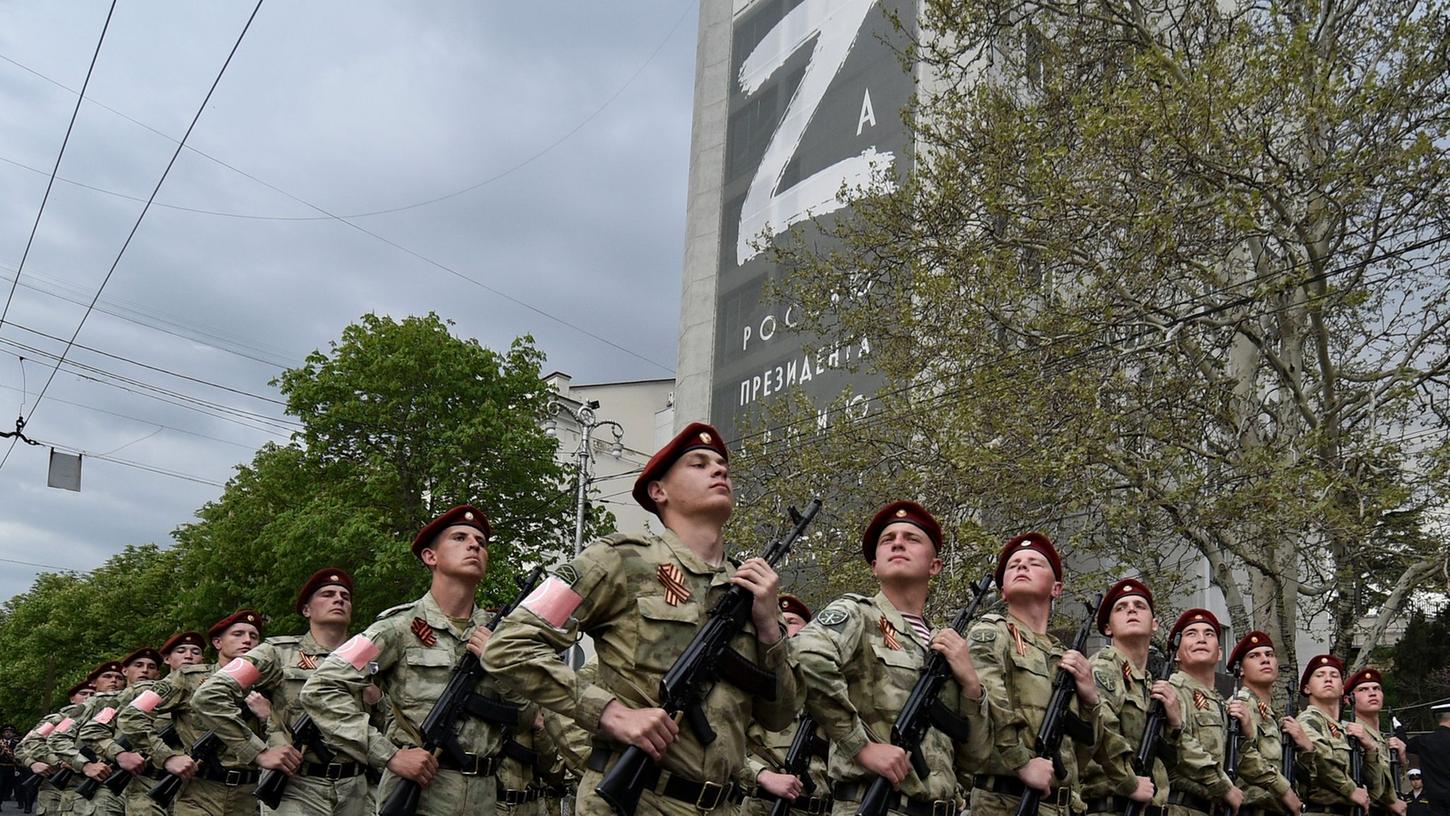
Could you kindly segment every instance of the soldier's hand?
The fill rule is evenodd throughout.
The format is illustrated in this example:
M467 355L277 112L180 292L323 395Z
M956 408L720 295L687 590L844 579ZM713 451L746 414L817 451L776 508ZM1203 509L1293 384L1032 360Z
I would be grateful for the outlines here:
M396 752L389 760L386 767L395 774L411 780L425 787L429 785L438 772L438 762L432 753L422 748L403 748Z
M110 774L110 768L108 764L103 762L88 762L83 765L82 769L82 773L86 776L97 781L104 781Z
M144 768L145 764L145 759L138 752L124 751L117 755L116 761L118 766L123 770L129 773L135 774Z
M294 747L290 745L283 745L269 748L259 753L254 760L259 767L270 770L278 770L289 776L294 775L300 767L303 758L301 753Z
M1241 733L1246 734L1252 733L1252 724L1247 707L1243 700L1235 699L1228 704L1228 713L1239 721L1241 729Z
M1378 751L1378 747L1372 738L1368 734L1360 723L1354 722L1346 724L1346 732L1351 735L1357 738L1363 747L1366 754L1373 754Z
M610 701L602 711L600 719L600 730L608 737L621 744L634 745L645 751L657 762L680 733L678 725L662 708L634 709L617 699Z
M979 699L982 695L982 688L970 656L970 652L967 642L960 634L950 627L945 627L934 633L929 645L931 649L943 655L947 661L955 678L968 698Z
M271 709L270 702L265 696L258 692L253 691L246 696L245 701L247 706L259 720L266 722L270 717Z
M1296 719L1291 717L1285 717L1281 719L1280 726L1283 733L1287 734L1292 738L1300 752L1309 753L1313 751L1313 745Z
M794 775L774 772L769 770L762 770L757 777L757 783L762 789L775 796L792 801L802 794L803 786L799 779Z
M477 626L470 634L466 648L475 655L480 656L492 634L492 631L483 626Z
M906 751L898 746L885 743L868 742L855 756L855 762L862 767L888 780L895 789L905 778L910 769L910 763Z
M1058 665L1073 677L1079 699L1084 705L1095 705L1098 701L1098 693L1092 672L1091 663L1086 657L1076 650L1067 650Z
M1366 812L1368 812L1369 804L1369 798L1366 787L1357 787L1350 796L1352 802L1357 805Z
M1181 728L1183 723L1182 710L1179 697L1173 686L1167 680L1158 680L1152 684L1151 697L1158 700L1163 704L1165 714L1171 727L1176 729Z
M1397 816L1405 816L1407 812L1407 802L1404 800L1396 798L1394 802L1386 807L1389 811Z
M46 775L50 769L49 765L43 762L35 762L30 765L31 773Z
M179 754L171 757L165 761L164 768L167 772L186 780L190 780L199 770L199 763L188 756Z
M1244 801L1244 792L1239 788L1235 786L1229 789L1223 796L1223 800L1230 808L1232 812L1237 813Z
M1135 791L1128 797L1133 801L1145 804L1150 803L1156 791L1156 787L1150 777L1138 776Z
M1281 798L1287 812L1293 816L1298 816L1303 813L1303 802L1293 789L1288 789Z
M763 645L774 645L781 637L781 616L778 597L779 579L774 569L763 558L755 557L745 561L730 579L733 584L744 587L753 594L752 616L757 638Z
M1402 763L1406 761L1406 753L1407 747L1405 742L1397 737L1391 736L1387 740L1388 746L1395 751Z
M1054 774L1053 764L1051 760L1040 757L1034 757L1016 771L1016 775L1024 784L1040 791L1044 794L1049 794Z
M375 683L371 683L365 687L362 693L362 698L365 705L369 706L373 706L377 704L381 701L383 694L379 686Z

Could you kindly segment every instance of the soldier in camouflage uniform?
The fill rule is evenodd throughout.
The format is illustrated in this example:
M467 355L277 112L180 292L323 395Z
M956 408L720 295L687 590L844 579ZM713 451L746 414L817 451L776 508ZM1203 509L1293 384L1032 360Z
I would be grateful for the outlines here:
M1242 638L1230 654L1228 665L1241 667L1242 688L1228 706L1228 713L1241 721L1241 732L1252 747L1252 760L1247 764L1240 762L1239 771L1240 786L1244 792L1244 803L1239 810L1239 816L1270 816L1284 812L1297 816L1302 810L1302 803L1283 774L1280 762L1285 732L1291 739L1304 737L1296 722L1288 718L1278 720L1273 709L1273 690L1279 671L1279 664L1271 638L1262 631L1251 631Z
M898 501L881 507L863 532L862 552L881 588L873 597L851 594L828 605L793 643L808 687L806 706L831 744L828 769L835 799L833 812L839 816L855 813L871 783L879 777L889 780L896 792L888 805L893 812L910 816L944 816L958 812L957 746L953 739L975 739L983 749L987 744L987 723L982 714L982 689L962 635L947 627L932 635L923 614L931 580L943 569L941 527L926 509L916 502ZM923 780L912 766L907 751L889 743L891 727L919 677L930 648L946 656L957 682L946 685L939 699L948 711L960 712L961 728L953 735L929 728L920 749L930 771Z
M755 792L742 807L743 816L767 816L782 795L791 795L800 801L793 802L792 811L817 816L830 812L832 801L826 762L828 744L814 724L815 737L807 773L814 784L813 793L804 799L800 799L803 780L785 772L783 766L792 742L801 726L799 721L790 728L778 731L768 731L753 722L747 732L749 750L742 780L742 786ZM781 594L780 604L788 635L794 638L813 617L810 608L794 595Z
M158 677L161 655L154 649L144 647L134 651L119 661L124 682L111 692L98 691L87 703L75 740L77 747L84 746L91 750L105 766L103 775L89 774L102 782L119 766L118 757L124 750L114 742L114 721L118 711L133 698L126 693L137 685L150 683ZM122 816L126 810L126 798L112 793L109 788L101 786L89 803L76 802L78 812L91 811L104 816ZM131 754L137 759L129 770L133 771L143 763L138 754Z
M1370 816L1383 816L1387 813L1406 816L1406 802L1397 796L1390 766L1391 750L1397 751L1403 768L1405 760L1405 742L1391 735L1387 738L1380 730L1380 717L1384 702L1382 675L1377 668L1367 667L1350 676L1345 685L1345 691L1353 708L1355 720L1375 744L1379 761L1374 764L1365 762L1365 776L1371 796Z
M423 785L417 812L420 816L454 816L463 813L491 816L496 808L496 773L504 730L532 713L498 700L493 678L486 678L477 690L495 716L489 720L469 715L462 720L458 737L468 754L460 759L446 752L439 757L420 746L425 742L418 730L447 684L464 650L478 654L490 637L485 610L475 604L475 593L488 568L491 529L482 510L463 504L444 513L425 526L413 540L412 552L432 573L429 591L418 600L385 610L371 626L325 658L304 685L300 698L303 710L312 716L330 747L343 756L385 772L377 794L384 803L403 777ZM374 679L391 701L392 718L383 726L371 720L362 695Z
M1343 814L1348 806L1356 806L1367 812L1376 789L1368 787L1376 782L1372 774L1366 774L1365 785L1356 785L1349 775L1350 739L1358 740L1364 750L1364 766L1367 770L1380 761L1376 745L1358 722L1341 723L1340 718L1344 692L1343 680L1344 664L1337 656L1325 654L1311 658L1301 677L1299 690L1309 698L1309 703L1299 715L1298 720L1310 742L1310 750L1301 750L1297 757L1296 774L1306 814Z
M995 578L1007 607L1007 615L987 614L969 631L971 653L993 713L994 749L973 781L970 804L974 816L1014 814L1028 786L1043 793L1039 811L1054 816L1065 816L1070 806L1080 809L1082 804L1072 802L1079 769L1089 760L1100 730L1099 697L1090 661L1078 651L1068 649L1047 631L1053 602L1063 591L1063 572L1060 558L1049 537L1033 531L1010 539L999 555ZM1073 677L1076 692L1070 705L1064 732L1070 741L1055 759L1039 757L1034 751L1035 738L1049 702L1053 683L1059 667Z
M110 773L110 766L91 741L82 737L85 724L98 715L108 718L114 717L115 709L112 704L118 692L124 689L128 681L127 669L120 661L108 661L95 668L88 678L96 692L88 699L83 710L76 718L76 725L62 733L53 733L48 741L51 751L60 761L78 774L77 781L88 777L103 782ZM121 816L124 812L124 802L102 786L89 801L77 793L69 800L69 810L85 816L98 812L112 816ZM133 673L140 674L140 668L134 668Z
M197 688L216 670L216 665L200 664L183 666L136 697L117 717L118 731L134 746L146 746L150 752L152 765L189 780L172 805L175 816L255 816L257 805L251 793L260 773L232 747L224 745L216 754L215 762L200 763L188 754L193 744L208 731L191 706L191 698ZM236 671L236 660L256 646L261 638L262 616L252 609L242 609L214 623L207 633L224 671ZM265 737L270 708L265 699L256 694L247 700L251 728ZM171 746L157 736L164 725L159 718L170 713L180 745Z
M1167 771L1162 759L1154 757L1150 776L1138 776L1132 766L1145 735L1152 700L1162 701L1167 721L1159 737L1160 753L1175 751L1182 727L1182 713L1176 692L1167 681L1153 680L1148 661L1152 636L1158 629L1152 593L1142 582L1128 577L1114 584L1105 595L1097 616L1098 631L1112 640L1092 657L1093 674L1100 694L1099 712L1102 722L1102 737L1092 759L1082 768L1082 796L1088 814L1122 814L1131 801L1161 807L1169 795Z
M42 719L17 747L16 755L23 766L28 766L31 772L39 773L47 777L47 781L41 783L35 802L35 812L47 816L58 816L62 810L62 792L49 783L48 778L59 765L59 759L51 752L48 741L50 737L56 730L66 731L75 726L74 717L84 712L84 704L95 691L88 678L67 689L68 705Z
M1176 761L1169 765L1170 791L1166 812L1168 816L1210 816L1221 802L1236 810L1243 802L1243 792L1226 773L1227 712L1225 703L1214 686L1215 670L1223 654L1220 642L1222 626L1210 610L1195 608L1183 612L1171 631L1170 637L1182 633L1178 656L1178 669L1169 680L1180 696L1180 705L1185 713Z
M578 816L609 816L611 809L593 790L627 745L637 746L656 761L645 773L654 778L641 795L638 816L725 812L743 796L737 781L746 756L746 730L752 719L775 731L789 726L800 707L800 678L792 663L777 598L778 576L765 560L754 557L737 566L726 557L722 529L734 506L727 451L715 428L694 422L651 458L635 484L632 496L645 508L659 516L665 529L661 534L615 534L591 543L577 558L559 568L512 613L483 653L483 665L505 685L545 707L572 718L596 740L575 802ZM702 706L718 738L704 745L692 729L681 730L653 699L660 681L705 620L712 605L732 584L746 588L754 597L750 619L731 644L735 656L721 666L722 677ZM586 687L556 655L577 640L581 632L594 637L600 671L596 682Z
M239 760L263 769L275 770L291 777L275 811L282 816L321 815L362 816L367 795L364 763L342 760L325 762L310 747L305 756L294 747L291 727L302 713L298 700L303 685L324 658L347 639L352 613L353 580L345 570L333 567L317 570L300 588L293 608L308 621L308 633L300 636L273 636L205 680L192 697L191 705L199 724L217 734ZM246 699L250 693L261 693L272 704L269 737L265 741L253 731L243 716Z

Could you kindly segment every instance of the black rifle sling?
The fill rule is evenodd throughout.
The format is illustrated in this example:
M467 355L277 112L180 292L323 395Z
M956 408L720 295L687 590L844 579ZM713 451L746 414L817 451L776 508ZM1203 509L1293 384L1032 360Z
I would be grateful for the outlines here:
M934 727L956 742L964 742L969 739L971 732L970 724L968 720L952 711L938 698L931 703L928 710L928 719Z
M752 661L732 649L726 648L718 667L721 678L750 695L772 703L776 698L776 684L774 674L761 669Z
M522 710L521 706L490 697L475 693L470 693L465 700L464 709L469 715L490 723L512 726L518 725L520 715Z

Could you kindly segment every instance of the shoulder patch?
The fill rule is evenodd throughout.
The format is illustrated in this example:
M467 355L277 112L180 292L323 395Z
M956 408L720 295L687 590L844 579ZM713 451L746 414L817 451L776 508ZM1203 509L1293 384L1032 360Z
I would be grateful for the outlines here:
M833 627L838 626L846 622L849 616L838 604L832 604L815 617L814 621L819 623L820 625Z
M384 610L377 615L375 620L380 621L411 609L415 602L408 602Z
M551 573L560 580L572 587L579 581L581 576L572 563L559 564Z
M1100 669L1095 668L1093 672L1095 681L1100 688L1110 693L1116 693L1115 678L1109 673Z
M163 698L168 696L173 691L173 683L168 679L162 679L154 683L149 690L157 696Z
M995 627L977 627L970 631L970 640L981 643L989 643L994 642L997 637L997 632Z

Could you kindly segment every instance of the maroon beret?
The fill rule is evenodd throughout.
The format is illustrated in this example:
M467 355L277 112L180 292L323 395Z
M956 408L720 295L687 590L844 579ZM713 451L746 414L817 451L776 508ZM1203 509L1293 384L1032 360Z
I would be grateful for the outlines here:
M327 567L317 571L300 587L295 604L295 609L298 614L302 613L303 608L315 593L326 586L339 586L347 589L350 594L354 587L353 580L349 573L339 568Z
M1351 675L1345 684L1345 692L1349 693L1357 686L1364 683L1374 683L1383 685L1383 680L1381 672L1377 669L1373 667L1366 667Z
M75 684L66 691L67 698L72 697L84 690L93 688L92 684L89 678L88 678Z
M219 620L209 628L207 634L208 638L215 638L222 635L235 624L247 624L255 627L260 635L263 627L263 618L261 614L252 609L244 608L238 610L232 614Z
M899 522L909 523L925 532L939 553L942 548L942 530L936 519L921 505L912 501L902 500L889 503L880 508L865 529L863 536L863 556L868 563L873 561L880 536L884 529L891 524Z
M640 506L658 516L659 509L648 493L648 487L651 482L661 479L675 462L689 451L702 448L713 450L728 461L729 452L719 432L713 427L705 423L693 422L688 425L676 436L649 459L633 486L632 496Z
M174 635L164 643L160 650L160 654L165 657L178 647L184 645L193 645L205 651L207 645L202 635L195 631L187 631Z
M432 520L419 531L412 542L411 550L414 555L421 558L421 550L432 546L435 537L449 527L457 525L470 526L482 532L486 540L491 538L492 532L486 515L480 510L470 504L462 504L452 508Z
M119 661L112 660L104 662L95 667L87 677L86 684L92 684L102 675L109 672L113 672L120 675L123 671L123 664Z
M783 594L779 595L780 610L784 613L793 613L799 616L808 622L812 620L813 614L810 608L796 596L788 594Z
M123 666L127 666L141 659L151 659L159 666L163 661L162 655L156 649L149 647L142 647L125 656L120 662Z
M1342 679L1345 669L1345 664L1341 659L1332 654L1322 654L1312 658L1307 664L1301 675L1300 686L1301 693L1307 694L1306 688L1313 673L1320 668L1330 666L1338 670Z
M1100 634L1106 634L1106 629L1110 621L1111 613L1116 602L1122 598L1136 595L1144 598L1152 611L1154 607L1154 601L1151 591L1140 581L1134 578L1125 578L1112 585L1106 594L1098 610L1096 623Z
M1191 608L1182 613L1173 626L1169 634L1170 641L1189 626L1198 623L1209 623L1214 629L1217 636L1222 637L1222 625L1211 611L1201 608Z
M1273 648L1274 644L1267 633L1255 630L1247 633L1235 646L1229 656L1226 666L1230 669L1239 664L1249 652L1262 647Z
M1008 561L1013 553L1025 549L1035 550L1048 559L1057 580L1061 581L1063 574L1060 557L1052 542L1045 534L1035 531L1018 535L1007 542L1000 554L994 578L999 588L1002 586Z

